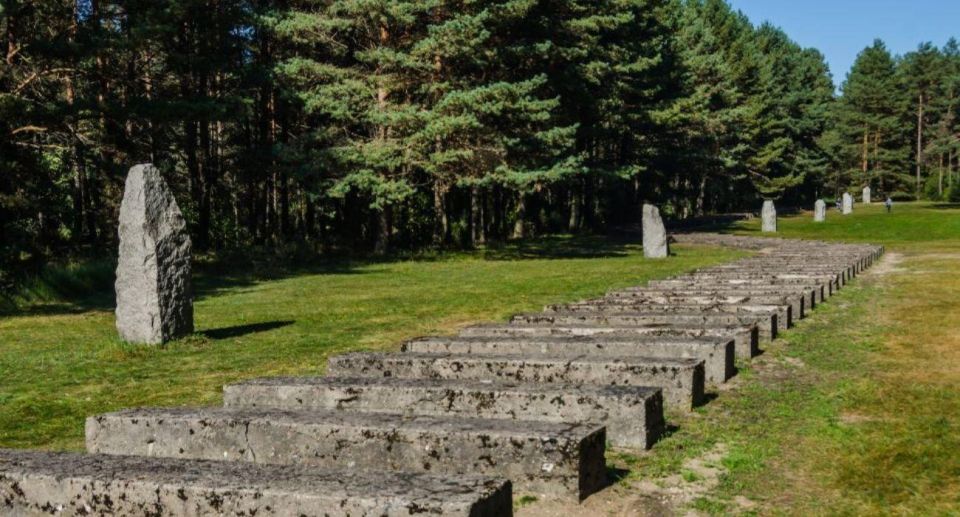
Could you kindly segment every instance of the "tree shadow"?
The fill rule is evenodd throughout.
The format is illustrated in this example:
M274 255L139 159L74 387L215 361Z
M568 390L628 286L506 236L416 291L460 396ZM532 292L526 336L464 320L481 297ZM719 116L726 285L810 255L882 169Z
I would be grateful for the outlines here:
M217 296L226 292L235 292L240 289L253 287L260 283L307 275L341 275L362 274L358 269L359 264L349 260L335 261L327 260L312 264L293 264L276 261L271 264L247 260L229 264L225 259L213 263L195 265L193 280L194 300L200 300Z
M609 258L627 256L630 247L641 244L635 235L620 233L608 235L567 235L547 236L531 239L490 244L478 251L480 257L485 260L497 261L551 259Z
M639 245L638 236L626 234L605 235L555 235L513 241L493 242L482 248L471 250L432 249L421 251L403 251L385 256L357 255L333 252L330 256L274 253L257 249L225 251L215 255L195 256L193 267L193 292L195 301L254 287L260 283L307 275L341 275L364 274L364 268L373 265L412 261L417 262L435 262L467 256L494 261L621 257L628 255L631 246ZM111 259L91 262L93 273L59 272L55 266L51 267L52 274L45 274L42 280L45 297L19 306L12 301L0 304L0 316L50 316L82 313L92 311L112 311L116 305L113 289L115 264Z
M226 327L201 331L200 334L212 340L220 340L234 338L250 334L268 331L292 325L295 321L289 320L282 321L274 321Z
M960 203L935 203L931 205L930 204L930 208L937 209L960 209Z

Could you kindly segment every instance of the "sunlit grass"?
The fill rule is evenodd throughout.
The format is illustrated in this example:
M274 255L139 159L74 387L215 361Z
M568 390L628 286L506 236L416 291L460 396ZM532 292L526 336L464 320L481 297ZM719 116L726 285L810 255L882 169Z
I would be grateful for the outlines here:
M780 219L780 237L870 242L887 245L888 259L900 262L881 265L887 272L859 278L768 347L763 356L741 370L734 390L726 391L692 417L674 417L680 428L646 455L622 455L620 460L632 466L632 477L654 478L679 473L684 463L723 442L728 452L722 463L726 471L717 487L692 503L693 509L712 514L740 513L809 515L960 514L960 321L960 213L956 207L927 204L898 204L890 215L879 206L857 206L855 215L844 217L831 210L826 224L813 223L810 213ZM748 220L731 230L743 234L755 234L760 222ZM741 506L737 497L745 497L760 506Z
M218 273L207 272L197 276L196 335L164 347L127 346L117 340L109 293L81 293L74 299L56 299L55 281L25 314L0 318L0 446L81 449L85 416L125 407L218 404L223 384L240 379L265 375L322 373L328 355L356 349L396 349L402 340L420 335L450 331L463 324L507 318L511 313L540 309L544 304L574 300L739 256L734 251L680 246L671 260L650 261L643 258L640 246L601 239L548 238L490 250L381 262L337 262L262 273L246 265Z

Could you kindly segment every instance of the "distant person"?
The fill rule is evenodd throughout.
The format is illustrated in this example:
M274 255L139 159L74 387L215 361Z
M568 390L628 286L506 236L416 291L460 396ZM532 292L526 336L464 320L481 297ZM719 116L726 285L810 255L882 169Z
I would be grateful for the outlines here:
M885 201L885 205L887 213L891 213L893 204L892 198L888 196Z
M836 201L836 209L838 210L842 210L842 200L838 198Z

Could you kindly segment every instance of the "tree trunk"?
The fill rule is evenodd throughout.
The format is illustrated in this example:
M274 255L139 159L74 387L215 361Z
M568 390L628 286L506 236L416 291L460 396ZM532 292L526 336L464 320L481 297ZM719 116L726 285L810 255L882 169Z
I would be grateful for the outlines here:
M449 234L449 221L446 206L446 196L447 188L439 181L435 183L433 190L433 205L435 217L434 232L433 240L435 245L441 245L446 244Z
M581 215L580 211L581 201L578 195L577 180L574 180L569 192L569 212L568 229L571 233L575 233L579 230L581 221Z
M214 176L213 167L211 133L211 125L209 119L205 114L199 122L199 129L200 149L203 157L200 166L201 175L200 196L200 202L198 208L198 228L197 233L198 249L205 250L210 246L211 201ZM205 72L200 76L197 93L201 99L207 99L209 92L209 79Z
M698 216L702 216L704 213L706 193L707 179L707 174L702 174L698 187L698 192L696 200L694 215Z
M525 237L526 200L525 196L521 191L517 195L517 201L515 207L515 221L512 233L512 238L517 239L521 239Z
M483 245L486 241L486 196L485 191L480 189L480 187L473 187L473 228L473 245Z
M866 179L868 173L869 167L869 129L865 129L863 139L863 148L861 168L863 175L864 179Z
M924 102L924 96L923 92L919 92L919 97L917 121L917 138L916 161L916 198L920 200L921 184L921 176L923 156L923 150L922 146L923 140L923 124Z
M939 173L938 184L938 195L942 200L943 194L943 181L944 173L943 175L944 161L944 157L942 151L939 156L938 175Z
M380 256L385 255L388 251L391 232L390 213L390 206L385 206L377 212L378 219L377 230L377 234L374 247L374 254Z

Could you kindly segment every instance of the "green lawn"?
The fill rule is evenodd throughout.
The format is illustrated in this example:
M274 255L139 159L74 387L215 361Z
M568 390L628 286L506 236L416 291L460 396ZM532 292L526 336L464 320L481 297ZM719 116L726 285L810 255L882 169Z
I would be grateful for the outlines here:
M891 213L887 213L881 202L869 205L855 204L853 214L844 216L832 207L828 209L826 221L822 223L813 222L812 211L780 218L778 226L779 236L794 238L836 240L882 244L903 251L927 252L941 248L949 249L960 247L960 204L928 203L896 203ZM753 235L760 235L760 219L738 223L732 230L739 233Z
M495 250L373 263L340 262L288 272L275 267L260 277L249 272L265 265L197 275L196 335L162 348L123 345L116 336L109 292L82 296L78 287L38 286L34 290L47 302L29 307L27 313L0 319L0 447L83 448L83 418L101 412L133 406L219 404L223 383L263 375L321 373L328 355L357 349L396 349L404 338L449 331L467 323L503 319L515 312L539 310L544 304L569 301L736 257L733 251L692 247L676 247L676 256L666 261L645 261L639 246L600 239L548 238ZM57 291L78 294L77 302L56 299ZM70 284L68 275L53 276L59 284Z
M920 514L960 515L960 239L960 210L951 206L900 203L887 215L881 206L856 206L854 215L844 217L831 210L826 224L814 224L809 212L781 219L780 236L870 242L887 245L886 261L853 282L744 368L730 386L691 416L672 416L673 431L648 453L610 452L610 461L629 470L620 483L625 493L622 507L607 494L597 496L600 515L621 507L623 515L637 512L629 499L657 485L679 486L692 508L707 513L830 515ZM108 295L80 298L74 303L39 303L24 314L0 320L0 447L81 448L84 416L131 405L217 404L222 383L262 375L321 372L328 354L355 349L394 349L404 338L450 330L469 322L493 320L550 303L580 298L738 256L734 251L678 246L674 259L658 262L644 261L637 246L596 239L554 238L498 250L376 263L340 262L291 272L271 267L272 274L251 275L252 267L198 274L197 335L164 348L130 347L116 341ZM715 484L689 465L718 450L721 474ZM745 221L726 231L756 235L759 221ZM527 501L524 510L536 513L543 502ZM51 289L37 289L53 302Z
M632 470L623 485L638 486L639 479L664 484L692 461L720 447L725 451L718 484L697 491L694 482L681 481L679 488L694 492L690 506L709 514L874 515L960 515L960 247L960 211L958 207L914 203L897 205L889 216L881 206L856 206L854 215L844 217L831 210L826 224L813 223L810 212L780 219L780 237L873 242L887 246L886 262L852 283L766 350L737 376L734 386L691 417L675 419L678 429L649 453L613 455L613 459ZM760 221L748 221L728 230L756 236Z

